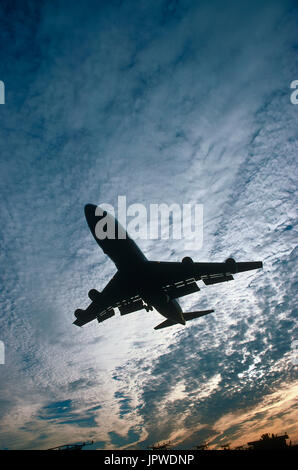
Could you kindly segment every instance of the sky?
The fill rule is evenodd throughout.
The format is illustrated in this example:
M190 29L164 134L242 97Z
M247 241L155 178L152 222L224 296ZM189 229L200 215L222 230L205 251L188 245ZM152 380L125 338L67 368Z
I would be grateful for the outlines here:
M154 443L170 440L174 447L182 450L207 441L212 449L230 441L232 446L244 444L266 432L287 432L298 443L297 378L293 346L297 333L297 150L297 106L291 102L291 82L298 79L298 4L293 0L251 1L158 0L85 2L5 0L0 5L0 79L5 83L5 104L0 105L1 280L0 339L5 345L5 364L0 364L0 449L41 449L93 439L93 449L143 449ZM115 267L94 242L83 215L85 203L116 205L118 195L125 195L128 203L202 204L204 209L204 237L202 247L189 249L185 240L141 240L137 243L150 260L177 261L188 255L196 261L223 261L231 255L239 261L263 260L264 269L235 275L235 281L212 286L200 285L201 291L180 300L184 311L213 308L215 313L189 323L158 331L153 329L163 318L156 312L140 311L121 318L119 313L103 324L93 322L80 329L73 325L75 309L87 307L90 288L102 289L115 272Z

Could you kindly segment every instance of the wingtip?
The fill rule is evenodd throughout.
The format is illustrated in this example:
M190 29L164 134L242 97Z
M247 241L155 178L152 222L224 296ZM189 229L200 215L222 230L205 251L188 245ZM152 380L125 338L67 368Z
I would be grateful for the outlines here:
M255 264L255 269L259 269L263 268L263 262L261 261L257 261L253 264Z

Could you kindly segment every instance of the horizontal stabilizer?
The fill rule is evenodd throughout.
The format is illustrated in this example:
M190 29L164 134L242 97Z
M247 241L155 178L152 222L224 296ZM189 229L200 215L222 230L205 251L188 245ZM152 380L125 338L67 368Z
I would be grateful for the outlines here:
M212 310L198 311L183 313L183 314L185 321L189 321L206 315L214 312L214 310L210 309ZM158 325L154 328L155 330L162 329L176 324L178 323L172 320L168 319Z
M178 324L178 323L173 321L169 319L166 320L159 324L155 327L153 328L156 330L165 328L173 325Z
M185 321L189 321L193 319L201 317L214 312L214 310L212 309L208 310L200 311L197 311L185 313L183 315L185 319Z

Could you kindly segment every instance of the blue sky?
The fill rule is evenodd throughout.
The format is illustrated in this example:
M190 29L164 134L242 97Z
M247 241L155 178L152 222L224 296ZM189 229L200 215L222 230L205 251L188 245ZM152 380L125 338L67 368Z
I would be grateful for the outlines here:
M6 104L0 106L1 194L1 286L0 339L5 342L6 364L0 366L0 448L41 448L93 438L95 448L144 447L160 440L171 440L176 447L190 447L206 439L215 447L227 441L238 445L265 432L287 431L297 441L297 372L292 361L292 343L295 337L297 286L295 279L297 260L297 107L290 102L290 83L297 78L297 4L293 1L227 1L224 9L220 1L119 1L85 2L44 1L1 2L1 27L0 78L6 86ZM181 301L185 309L214 308L216 313L186 326L157 332L152 329L162 318L155 312L147 315L144 311L98 325L93 322L80 330L72 325L74 309L88 305L87 292L92 288L102 289L116 269L97 247L84 220L83 207L87 202L116 204L118 195L126 195L128 203L196 203L204 205L204 244L199 251L187 249L184 240L139 241L148 259L179 260L190 254L195 260L221 261L232 255L242 261L263 259L264 270L236 276L234 283L202 287L200 292Z

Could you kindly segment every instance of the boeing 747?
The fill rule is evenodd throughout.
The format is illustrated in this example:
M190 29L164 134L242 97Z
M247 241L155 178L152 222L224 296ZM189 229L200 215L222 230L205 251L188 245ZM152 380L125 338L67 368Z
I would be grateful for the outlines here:
M87 204L85 208L85 214L88 225L93 236L106 255L114 262L118 271L101 292L93 289L88 292L91 303L85 310L77 309L74 314L76 318L74 324L81 327L87 323L96 319L100 323L115 315L115 308L119 309L121 316L143 309L150 311L154 308L167 319L155 327L156 330L178 324L184 325L191 320L215 312L211 309L201 311L183 312L177 298L200 291L196 281L203 281L205 285L216 284L233 280L233 274L262 268L262 261L248 262L236 262L232 257L221 263L195 262L189 257L184 257L181 262L150 261L113 216L102 210L98 206ZM98 223L103 222L103 217L105 223L110 222L110 226L114 228L112 237L98 237L96 228Z

